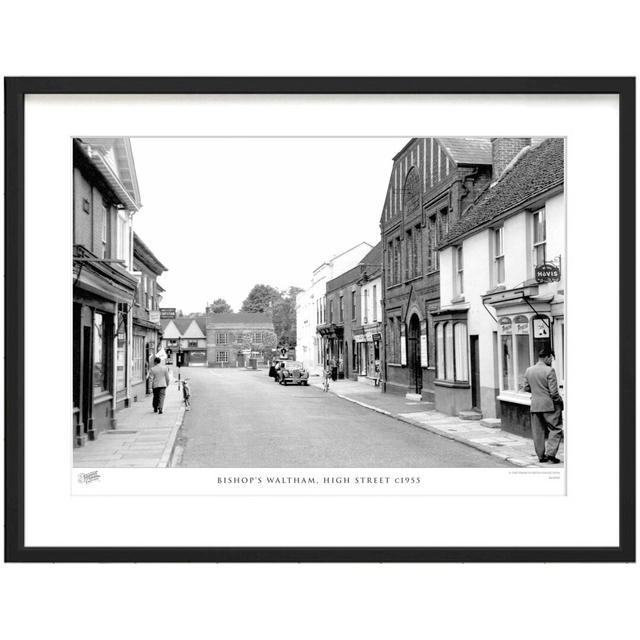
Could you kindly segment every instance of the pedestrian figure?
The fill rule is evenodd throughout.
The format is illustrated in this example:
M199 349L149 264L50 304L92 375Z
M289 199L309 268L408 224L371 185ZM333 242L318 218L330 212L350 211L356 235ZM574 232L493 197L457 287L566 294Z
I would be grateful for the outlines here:
M559 393L556 374L551 365L553 358L553 353L545 348L538 352L538 362L526 370L524 378L524 391L531 391L531 425L535 451L541 462L550 462L556 464L560 462L556 455L560 444L563 440L562 412L564 408L563 400ZM545 436L548 437L545 450Z
M329 364L331 368L331 377L332 381L336 382L338 375L338 369L336 360L332 357L329 363Z
M324 368L323 373L323 391L328 393L329 387L329 381L332 375L332 369L329 362L327 362Z
M154 412L161 414L163 413L163 408L166 391L167 386L170 384L170 375L169 368L165 365L161 364L161 358L156 356L154 359L154 365L149 372L149 376L151 380L153 395L153 400L152 404Z

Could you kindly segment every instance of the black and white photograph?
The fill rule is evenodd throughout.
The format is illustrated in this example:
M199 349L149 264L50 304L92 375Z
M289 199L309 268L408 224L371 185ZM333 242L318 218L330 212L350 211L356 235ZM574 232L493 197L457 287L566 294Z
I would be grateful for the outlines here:
M225 474L224 469L298 469L298 484L355 482L339 473L342 468L369 469L365 483L419 484L418 469L541 469L555 474L566 467L565 303L566 291L565 138L536 136L296 137L85 136L71 140L73 200L73 428L69 441L78 485L89 485L104 468L219 468L224 483L287 482L286 478ZM327 470L312 477L301 473L306 468ZM405 471L377 476L375 469Z

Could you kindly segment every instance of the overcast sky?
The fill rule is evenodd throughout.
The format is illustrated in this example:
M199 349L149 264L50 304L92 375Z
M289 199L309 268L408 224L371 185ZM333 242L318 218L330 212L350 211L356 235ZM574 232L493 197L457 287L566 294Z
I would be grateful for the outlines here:
M166 291L160 306L181 308L185 313L204 312L206 303L224 297L237 312L253 285L261 282L283 290L291 285L308 288L313 270L328 258L362 241L377 244L380 235L379 222L394 155L406 144L408 138L131 138L143 208L134 217L134 230L168 270L158 279Z

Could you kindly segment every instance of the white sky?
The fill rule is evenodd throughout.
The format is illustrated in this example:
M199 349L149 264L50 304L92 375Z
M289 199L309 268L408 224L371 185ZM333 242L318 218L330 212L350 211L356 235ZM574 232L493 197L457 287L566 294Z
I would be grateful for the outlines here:
M408 142L408 138L131 138L143 208L134 217L134 230L168 270L158 280L166 290L160 306L181 308L184 312L204 312L206 303L224 297L237 312L253 285L261 282L283 290L292 285L308 288L313 270L328 258L364 240L375 246L380 237L379 222L394 155Z

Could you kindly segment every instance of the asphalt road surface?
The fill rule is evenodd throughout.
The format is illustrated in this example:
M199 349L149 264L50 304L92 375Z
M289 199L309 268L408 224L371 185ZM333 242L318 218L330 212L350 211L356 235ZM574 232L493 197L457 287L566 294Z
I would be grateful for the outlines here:
M480 451L365 408L311 386L282 386L273 382L264 370L197 368L182 368L181 375L191 379L191 411L186 413L180 441L184 451L179 466L212 468L227 467L414 467L418 468L477 467L507 467L511 465Z

